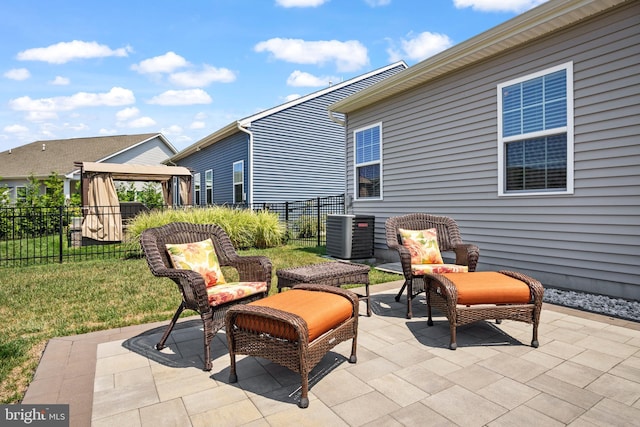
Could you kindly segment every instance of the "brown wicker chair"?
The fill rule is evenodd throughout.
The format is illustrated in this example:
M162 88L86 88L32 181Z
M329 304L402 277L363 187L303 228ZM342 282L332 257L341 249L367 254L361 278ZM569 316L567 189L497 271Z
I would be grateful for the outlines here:
M433 228L437 230L438 245L441 252L455 252L455 264L467 266L469 272L475 271L479 257L479 249L476 245L463 243L457 223L452 218L419 213L406 214L408 215L390 217L385 221L386 243L389 248L398 251L405 281L395 299L399 301L404 289L407 288L407 319L412 317L412 299L426 289L424 276L413 275L411 267L411 254L401 243L398 229L421 230Z
M160 227L147 229L141 234L141 245L151 272L156 276L170 278L177 284L182 296L182 301L156 348L159 350L165 347L165 343L181 313L186 309L198 312L202 319L204 327L204 370L209 371L212 367L210 351L210 343L217 331L224 327L225 315L229 308L237 304L247 303L265 297L271 285L272 265L269 259L263 256L238 256L230 239L222 228L213 224L171 223ZM212 239L220 265L233 267L238 271L240 281L267 282L267 291L212 307L209 303L205 283L202 275L194 271L173 268L165 247L165 243L190 243L208 239Z

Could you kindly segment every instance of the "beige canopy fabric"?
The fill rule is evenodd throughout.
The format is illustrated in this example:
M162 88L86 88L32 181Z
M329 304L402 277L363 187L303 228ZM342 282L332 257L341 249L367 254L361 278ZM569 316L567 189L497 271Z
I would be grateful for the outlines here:
M85 162L76 164L81 167L82 201L84 216L82 227L82 235L99 241L121 241L123 236L122 218L114 180L125 181L152 181L161 182L164 202L170 207L173 203L173 180L178 179L179 204L192 205L191 181L192 177L191 171L185 167L158 165L143 165Z
M86 207L86 214L82 223L82 236L86 237L99 241L122 241L122 219L120 211L120 206L112 176L107 173L94 173L89 181L88 196Z

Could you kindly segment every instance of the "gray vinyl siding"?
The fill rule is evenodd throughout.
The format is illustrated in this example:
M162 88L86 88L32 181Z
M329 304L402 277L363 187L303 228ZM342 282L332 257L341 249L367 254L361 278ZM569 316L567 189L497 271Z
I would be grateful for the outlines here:
M332 121L328 116L327 106L390 76L405 68L398 66L314 98L263 118L252 123L251 130L254 136L253 203L306 200L310 198L343 194L345 190L345 164L344 127Z
M213 200L214 204L233 204L233 163L239 161L244 161L245 178L244 176L245 193L249 191L248 182L248 170L249 166L248 159L248 134L238 131L238 132L224 139L204 148L200 151L184 158L179 161L180 166L188 167L194 173L200 173L201 179L201 200L204 205L205 177L206 170L213 169Z
M451 216L459 223L465 241L478 244L481 251L479 270L511 269L528 273L550 286L581 290L640 300L640 267L636 257L640 246L640 18L640 2L632 2L626 6L469 67L348 115L347 144L347 194L353 195L353 130L381 121L383 132L383 201L352 201L352 212L376 215L376 248L378 256L393 257L384 244L384 222L387 217L414 212L424 212ZM497 84L571 61L574 63L574 195L498 197L497 144Z
M131 164L148 165L158 165L160 164L170 157L175 154L159 137L155 137L139 145L132 147L121 153L106 160L109 163Z

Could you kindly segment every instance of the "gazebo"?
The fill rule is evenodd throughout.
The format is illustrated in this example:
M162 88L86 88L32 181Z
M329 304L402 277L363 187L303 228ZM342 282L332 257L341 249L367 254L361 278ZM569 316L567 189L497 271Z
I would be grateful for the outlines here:
M174 193L176 193L176 199L178 205L192 205L192 175L190 170L185 167L160 165L144 165L86 162L76 164L80 167L81 183L81 204L83 212L82 231L82 236L101 242L114 242L121 241L123 233L121 209L115 186L114 181L152 181L161 183L164 202L168 206L172 206L174 202Z

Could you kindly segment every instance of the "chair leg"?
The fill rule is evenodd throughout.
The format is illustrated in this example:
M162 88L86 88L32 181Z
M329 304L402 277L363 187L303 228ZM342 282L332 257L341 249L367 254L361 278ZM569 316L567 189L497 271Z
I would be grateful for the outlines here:
M539 347L538 334L538 322L533 322L533 333L531 345L532 347L537 348Z
M352 340L352 347L351 354L348 362L353 364L357 362L356 350L357 346L357 341L355 335L354 338Z
M167 327L159 343L155 346L157 350L161 350L165 348L165 344L180 315L185 310L184 302L180 304L180 305L176 311L171 321Z
M209 312L201 315L203 322L203 328L204 350L204 371L211 371L212 367L210 347L213 336L213 318L212 320L213 313Z
M426 294L427 309L428 315L427 325L429 326L433 326L432 314L431 297L429 285L427 285Z
M452 350L456 350L457 346L456 337L456 326L452 323L450 321L450 334L451 338L449 348Z
M395 298L395 301L398 302L399 302L400 298L402 295L407 285L408 281L409 280L405 280L405 281Z
M413 280L409 280L407 284L407 309L406 318L411 320L412 316L412 308L413 292L412 287L413 289Z

